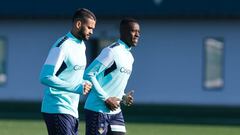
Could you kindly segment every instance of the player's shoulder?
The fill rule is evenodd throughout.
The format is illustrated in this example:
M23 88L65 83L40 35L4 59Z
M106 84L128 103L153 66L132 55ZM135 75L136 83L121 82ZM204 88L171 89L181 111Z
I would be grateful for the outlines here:
M117 51L119 49L120 45L118 42L115 42L113 43L108 46L104 48L104 51L109 53Z
M121 45L117 42L115 42L106 47L102 49L101 54L103 55L107 55L105 56L110 55L114 55L113 51L114 52L119 49L117 48Z
M111 46L115 44L112 44L108 46L104 48L103 48L99 56L100 57L104 57L102 58L109 57L113 57L114 53L113 54L114 50L112 49L115 49Z
M69 38L67 37L69 36L63 36L65 37L60 37L62 38L58 39L54 46L57 47L61 48L66 42Z
M115 51L113 50L117 50L117 49L120 44L116 42L113 43L103 49L102 52L107 53L111 53Z
M120 43L116 42L112 43L109 47L111 49L113 49L120 46Z

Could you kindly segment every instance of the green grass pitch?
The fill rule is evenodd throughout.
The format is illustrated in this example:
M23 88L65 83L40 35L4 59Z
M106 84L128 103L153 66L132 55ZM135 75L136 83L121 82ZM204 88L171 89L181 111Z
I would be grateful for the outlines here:
M211 125L199 125L193 124L195 125L181 124L172 124L152 123L127 123L127 135L239 135L240 131L240 125L238 126ZM0 135L47 135L47 133L44 122L40 120L11 120L3 119L5 120L0 120ZM85 134L84 127L84 122L80 122L80 135L84 135Z

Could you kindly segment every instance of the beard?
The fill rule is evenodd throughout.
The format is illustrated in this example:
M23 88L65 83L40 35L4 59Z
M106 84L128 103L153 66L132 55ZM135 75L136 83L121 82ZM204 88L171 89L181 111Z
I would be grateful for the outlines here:
M83 38L83 34L81 30L77 32L79 39L84 40L86 39Z
M89 39L89 36L86 35L82 29L77 32L78 36L78 38L85 41Z

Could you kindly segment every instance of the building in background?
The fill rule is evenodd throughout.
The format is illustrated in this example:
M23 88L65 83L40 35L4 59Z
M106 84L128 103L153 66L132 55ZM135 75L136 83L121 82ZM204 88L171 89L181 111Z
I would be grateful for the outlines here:
M24 1L10 0L1 2L0 9L0 96L0 101L39 101L42 99L44 86L40 84L38 78L41 67L50 48L57 38L64 35L69 30L71 23L71 17L76 8L83 7L91 9L96 15L98 19L93 38L88 44L95 44L87 49L87 53L90 60L99 53L101 49L106 43L110 43L119 36L118 31L119 21L124 17L131 16L137 18L141 24L141 36L139 46L132 50L135 58L134 68L127 90L135 89L135 102L140 103L186 105L211 105L240 106L239 90L240 62L238 58L240 57L240 37L240 10L238 6L240 2L232 0L213 1L201 0L196 1L184 0L143 0L99 1L90 0L86 1L79 1L75 0L71 1L58 0L44 1Z

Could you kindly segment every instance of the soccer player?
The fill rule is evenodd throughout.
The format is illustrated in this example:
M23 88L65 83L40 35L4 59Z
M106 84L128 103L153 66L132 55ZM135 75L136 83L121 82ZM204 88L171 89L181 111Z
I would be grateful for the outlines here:
M85 103L85 109L86 131L86 135L124 135L126 131L125 124L122 112L120 108L120 100L124 103L129 106L133 103L133 99L132 92L128 94L124 94L125 88L132 71L132 66L134 59L130 51L133 47L137 46L138 40L140 36L140 26L137 20L130 18L125 18L120 23L120 38L116 42L109 46L103 49L99 56L94 60L86 70L85 75L86 79L92 82L93 87Z
M83 80L84 73L86 64L85 45L84 40L88 40L93 33L96 23L96 18L94 14L87 9L83 8L77 10L74 14L72 22L72 27L70 31L64 36L59 39L52 47L44 64L40 75L40 79L41 83L47 86L44 92L41 111L46 124L49 135L78 135L78 107L80 95L84 95L88 93L91 88L91 83Z

